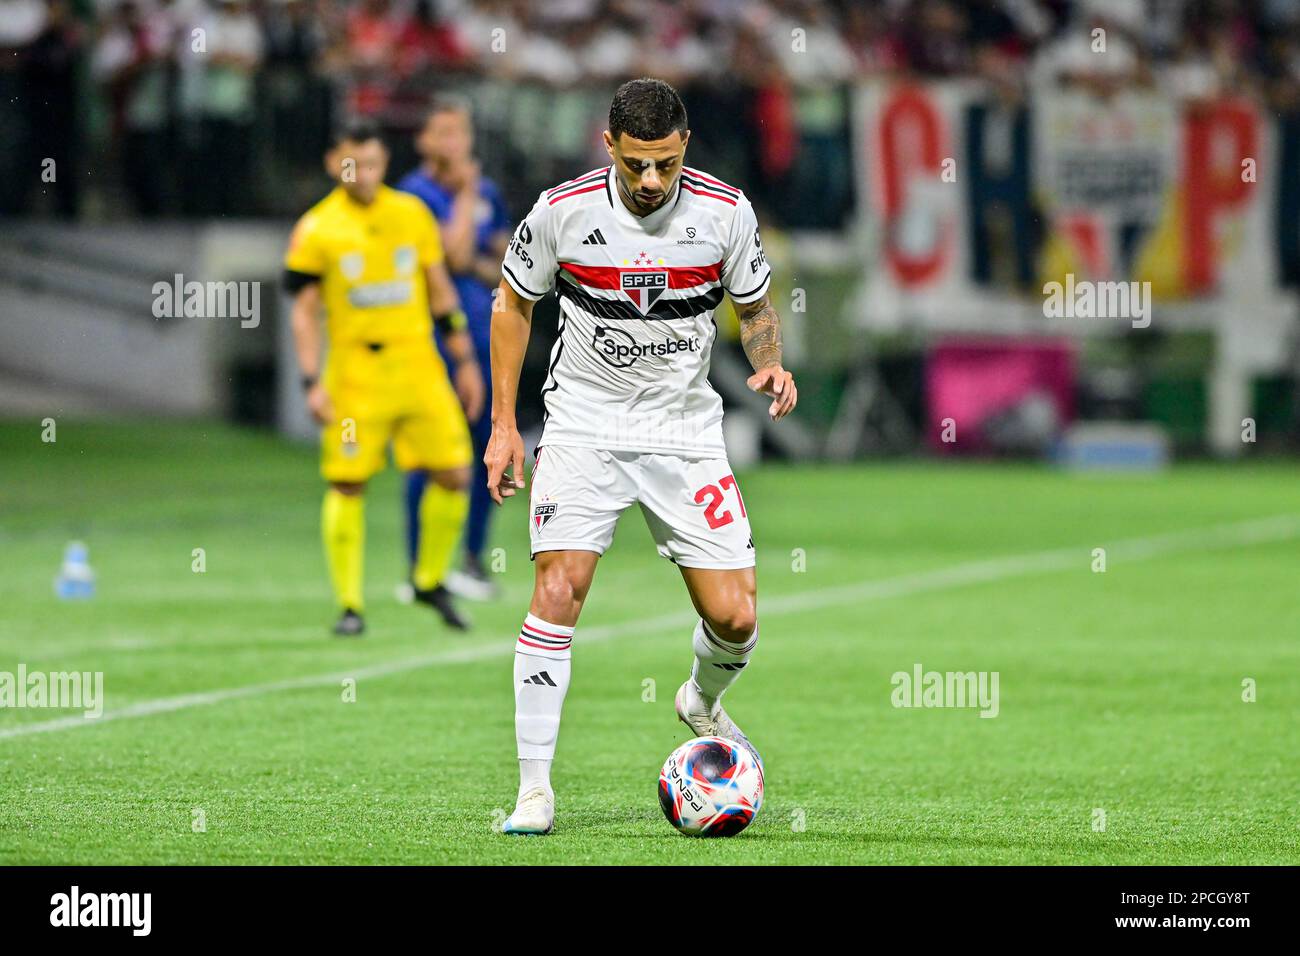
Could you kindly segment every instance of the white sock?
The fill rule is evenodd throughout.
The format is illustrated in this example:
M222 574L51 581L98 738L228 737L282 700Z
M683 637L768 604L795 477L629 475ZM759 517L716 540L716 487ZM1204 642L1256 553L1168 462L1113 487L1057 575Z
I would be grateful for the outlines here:
M742 645L724 641L714 634L701 619L696 625L693 643L695 654L692 677L710 711L725 691L742 673L758 641L758 627Z
M538 787L545 789L548 793L553 794L550 778L551 759L520 759L520 784L517 799L521 798L528 792Z
M551 792L549 772L555 751L563 703L570 681L570 650L574 628L551 624L530 614L524 620L516 647L514 669L516 738L520 769L520 795L539 785Z

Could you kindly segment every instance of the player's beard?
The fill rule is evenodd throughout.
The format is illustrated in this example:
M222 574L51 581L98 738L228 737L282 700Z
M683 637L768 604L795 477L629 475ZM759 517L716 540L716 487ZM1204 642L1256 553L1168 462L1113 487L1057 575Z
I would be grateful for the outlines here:
M636 210L645 216L663 207L672 189L652 194L648 194L638 190L633 192L624 187L624 192L631 200Z
M653 195L638 193L634 197L641 208L651 211L657 209L662 205L665 198L665 194L661 193Z

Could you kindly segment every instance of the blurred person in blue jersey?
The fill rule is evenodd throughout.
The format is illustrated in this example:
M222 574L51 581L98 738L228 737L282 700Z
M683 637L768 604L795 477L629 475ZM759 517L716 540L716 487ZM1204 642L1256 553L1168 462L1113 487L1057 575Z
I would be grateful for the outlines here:
M501 265L512 228L499 188L482 174L475 156L471 111L468 102L452 97L436 98L415 141L421 164L399 181L398 188L422 199L438 219L450 272L466 316L477 355L488 355L493 293L501 279ZM492 502L482 459L491 430L488 401L481 416L470 422L477 463L465 533L463 570L449 575L447 587L464 598L488 600L496 593L483 562ZM408 473L405 496L408 555L413 565L418 550L420 501L427 480L424 472ZM490 397L491 381L484 381Z

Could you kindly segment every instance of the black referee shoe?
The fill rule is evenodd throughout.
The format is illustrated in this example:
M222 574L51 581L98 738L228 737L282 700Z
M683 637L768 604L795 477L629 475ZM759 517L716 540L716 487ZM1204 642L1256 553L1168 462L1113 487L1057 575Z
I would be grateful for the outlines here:
M344 637L356 637L361 636L365 628L364 621L361 615L351 608L345 609L333 628L333 635Z
M416 588L414 592L415 601L428 605L439 615L447 626L456 630L468 630L470 626L470 621L458 611L454 604L451 593L443 584L439 584L433 588L429 589Z

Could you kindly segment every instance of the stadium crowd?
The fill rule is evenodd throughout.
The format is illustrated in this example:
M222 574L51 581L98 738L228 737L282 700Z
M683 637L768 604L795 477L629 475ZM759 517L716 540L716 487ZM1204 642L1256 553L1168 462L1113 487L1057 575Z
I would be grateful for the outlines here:
M600 125L598 103L619 80L638 73L663 77L682 89L694 116L711 128L697 158L737 177L777 220L795 226L837 226L853 200L848 159L849 83L874 76L975 77L1010 95L1035 82L1081 83L1106 96L1129 85L1156 85L1181 98L1247 90L1280 110L1300 110L1300 0L546 0L0 0L0 131L11 145L0 165L0 212L103 217L282 214L319 188L317 158L330 124L341 115L371 116L395 134L396 168L431 91L454 87L477 104L479 127L499 146L484 164L511 187L511 206L525 206L540 185L592 158ZM1098 57L1093 30L1106 30L1106 55ZM51 158L57 171L53 184L37 176Z

